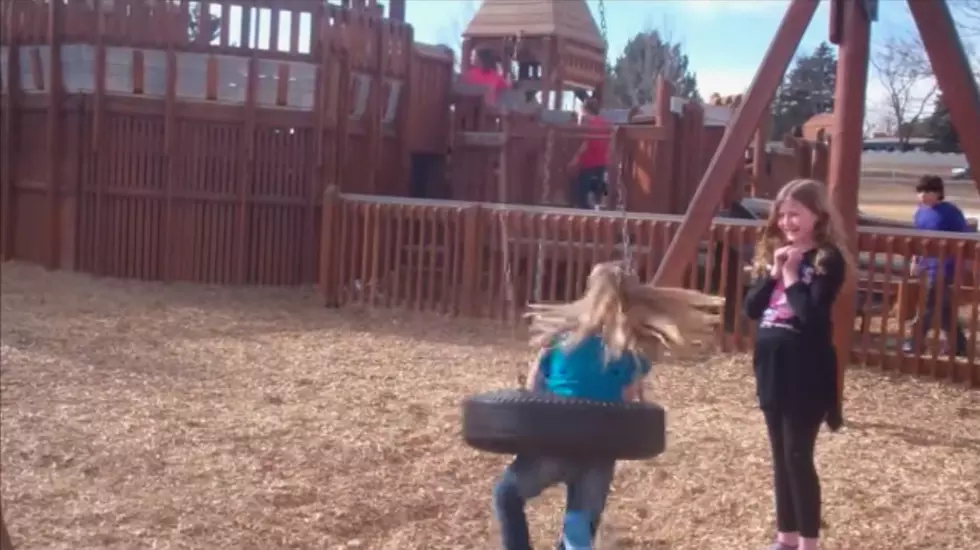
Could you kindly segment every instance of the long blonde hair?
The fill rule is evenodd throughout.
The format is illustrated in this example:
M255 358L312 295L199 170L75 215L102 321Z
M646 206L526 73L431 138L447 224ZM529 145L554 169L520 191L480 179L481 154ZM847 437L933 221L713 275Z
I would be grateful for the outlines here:
M778 226L779 211L783 203L788 199L796 201L815 214L817 219L813 229L813 239L818 248L814 268L818 274L824 273L825 261L836 249L843 257L848 272L855 270L855 264L839 212L831 203L823 183L812 179L795 179L784 185L777 194L769 216L756 245L752 268L755 275L764 277L771 268L773 255L776 249L786 244L785 238Z
M643 284L619 262L595 264L588 278L586 291L581 298L571 303L553 304L531 304L525 316L531 319L531 345L538 347L550 347L560 338L563 346L573 347L590 335L599 335L605 344L607 360L617 358L627 351L653 359L662 346L678 352L692 342L711 336L718 320L717 309L724 303L724 299L681 288L660 288Z

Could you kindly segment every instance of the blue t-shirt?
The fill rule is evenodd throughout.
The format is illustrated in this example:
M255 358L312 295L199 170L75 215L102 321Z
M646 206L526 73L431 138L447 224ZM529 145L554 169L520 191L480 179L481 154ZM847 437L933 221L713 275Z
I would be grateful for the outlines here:
M932 206L920 205L914 215L913 221L915 228L923 230L953 232L972 232L972 228L968 225L964 213L955 205L946 201L941 201ZM921 259L923 268L931 279L935 279L939 261L937 257L925 257ZM951 282L954 272L954 263L953 258L948 258L944 263L944 279L947 283Z
M607 361L605 355L605 346L600 336L591 336L584 339L577 345L567 349L559 345L552 348L542 356L539 366L539 374L543 377L544 387L548 392L561 396L611 402L622 402L624 389L651 371L651 364L646 358L625 351L619 358Z

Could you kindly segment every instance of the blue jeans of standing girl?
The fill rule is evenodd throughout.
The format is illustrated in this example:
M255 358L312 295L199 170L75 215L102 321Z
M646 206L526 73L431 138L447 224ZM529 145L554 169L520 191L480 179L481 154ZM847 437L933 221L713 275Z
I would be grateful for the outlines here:
M526 501L537 496L546 489L561 483L567 486L567 498L565 518L559 547L568 550L591 550L593 538L608 497L615 469L614 461L589 462L555 458L520 455L507 467L494 488L493 503L496 516L500 524L503 550L532 550L525 509Z

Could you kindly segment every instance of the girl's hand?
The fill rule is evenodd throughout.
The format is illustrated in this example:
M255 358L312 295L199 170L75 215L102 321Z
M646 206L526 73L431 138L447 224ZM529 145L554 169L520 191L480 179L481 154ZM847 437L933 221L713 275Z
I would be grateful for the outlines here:
M799 269L803 256L803 250L797 247L791 247L787 252L787 256L782 268L782 274L784 285L789 286L796 282L799 277Z
M774 251L772 266L770 273L771 278L779 278L783 272L783 267L789 256L789 252L794 247L790 246L784 246Z

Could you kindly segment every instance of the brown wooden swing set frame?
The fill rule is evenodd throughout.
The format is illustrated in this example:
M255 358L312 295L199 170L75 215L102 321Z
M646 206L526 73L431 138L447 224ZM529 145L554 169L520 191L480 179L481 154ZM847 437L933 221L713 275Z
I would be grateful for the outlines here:
M820 0L791 0L785 15L756 74L751 86L704 174L654 279L655 284L677 286L682 285L686 261L696 256L701 238L709 229L717 206L721 202L726 188L754 134L819 6ZM832 142L828 184L833 201L842 214L852 242L856 242L858 190L870 45L870 28L877 6L877 0L831 0L829 39L839 47ZM946 0L908 0L908 4L970 166L980 166L980 95ZM848 356L853 336L851 325L855 303L854 281L850 281L835 307L835 343L844 357ZM0 510L0 550L14 549ZM399 2L399 13L403 14L404 4Z
M792 0L748 91L702 178L695 194L654 278L654 284L673 286L682 285L686 260L695 257L701 237L709 230L717 205L721 203L725 189L752 138L820 4L820 0ZM870 28L877 10L877 0L831 0L829 39L839 47L828 185L833 202L842 215L851 243L857 243L858 198L870 47ZM946 0L908 0L908 5L969 164L980 167L980 95ZM848 357L854 335L851 325L856 297L856 281L849 280L835 305L835 343L840 357ZM844 375L841 371L839 391L842 395ZM847 361L839 361L842 372ZM976 184L980 193L980 180Z

